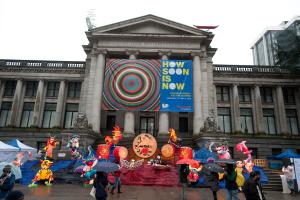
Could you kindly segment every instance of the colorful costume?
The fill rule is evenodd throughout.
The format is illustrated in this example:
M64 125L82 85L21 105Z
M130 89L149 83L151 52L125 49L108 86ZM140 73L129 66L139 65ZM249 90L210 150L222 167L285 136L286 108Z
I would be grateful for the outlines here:
M46 158L44 159L52 159L53 155L53 149L57 147L55 146L59 143L57 142L56 142L54 137L50 137L47 141L47 144L45 148L46 154Z
M236 164L236 168L235 170L237 174L236 182L240 190L241 190L241 188L244 184L245 183L245 179L242 173L243 173L243 162L241 161L237 161Z
M82 157L82 156L78 150L79 150L79 137L77 135L73 135L67 145L67 146L71 151L72 160L73 159L78 159Z
M48 186L52 186L51 181L53 181L53 174L51 170L48 168L54 163L48 160L44 160L42 161L41 162L41 168L37 173L32 181L32 183L28 186L31 187L35 187L37 186L36 182L39 181L45 181L45 184Z
M223 145L222 146L216 147L216 150L218 154L219 159L230 159L231 157L227 146Z
M177 137L175 130L172 128L169 129L169 135L170 133L168 143L173 145L174 147L179 148L180 148L181 145L180 142L181 139Z

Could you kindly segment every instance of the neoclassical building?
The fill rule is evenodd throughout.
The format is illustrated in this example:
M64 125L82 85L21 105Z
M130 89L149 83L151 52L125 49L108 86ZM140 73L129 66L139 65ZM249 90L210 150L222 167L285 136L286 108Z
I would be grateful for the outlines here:
M227 141L233 154L233 147L238 142L246 140L255 157L261 158L281 151L287 148L293 148L300 152L300 137L299 133L300 117L300 76L278 67L266 66L232 65L214 65L211 60L217 49L211 47L210 44L214 36L211 32L201 30L152 15L148 15L92 29L86 32L90 44L82 46L87 55L86 62L69 61L10 60L0 59L0 137L3 142L16 137L25 143L39 148L43 146L48 135L54 135L62 141L61 149L72 133L80 134L84 145L98 143L104 135L110 134L113 126L118 125L124 132L123 145L130 146L135 135L144 132L153 134L161 145L167 141L169 128L174 128L184 145L199 146L208 141ZM192 112L172 112L160 111L159 104L160 77L159 63L165 60L192 60ZM147 66L146 71L138 66Z

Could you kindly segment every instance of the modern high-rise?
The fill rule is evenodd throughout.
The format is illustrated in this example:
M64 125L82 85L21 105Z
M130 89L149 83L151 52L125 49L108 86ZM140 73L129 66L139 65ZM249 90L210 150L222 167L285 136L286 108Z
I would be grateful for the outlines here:
M268 65L272 66L277 65L286 65L288 62L288 56L285 57L284 54L281 62L278 62L278 49L282 53L287 55L299 50L300 46L299 41L300 43L300 16L296 16L289 21L284 21L278 26L267 27L257 38L254 42L251 48L252 49L253 59L254 65ZM296 64L300 64L300 55L299 60L292 62ZM298 53L299 56L299 51Z

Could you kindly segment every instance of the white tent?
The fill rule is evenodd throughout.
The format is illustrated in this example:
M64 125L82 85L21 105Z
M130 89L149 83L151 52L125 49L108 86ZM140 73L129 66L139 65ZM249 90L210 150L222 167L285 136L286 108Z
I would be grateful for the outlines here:
M16 157L16 156L19 151L19 149L10 145L6 144L1 141L0 142L0 162L9 162L13 161Z
M28 155L25 154L29 152L31 153L33 158L35 158L37 155L37 149L36 149L24 144L17 139L14 139L8 142L7 143L7 144L12 146L18 148L20 152L24 152L24 156L25 156L22 161L24 162L29 159Z

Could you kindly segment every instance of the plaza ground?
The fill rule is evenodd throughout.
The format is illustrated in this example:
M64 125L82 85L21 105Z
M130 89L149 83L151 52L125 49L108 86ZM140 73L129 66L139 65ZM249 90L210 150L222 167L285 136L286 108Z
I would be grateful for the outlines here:
M80 185L76 184L56 184L51 187L42 186L42 185L35 188L29 188L25 186L17 185L16 184L15 189L22 190L25 194L25 200L84 200L90 200L94 199L89 195L90 188L85 188ZM181 187L169 187L147 186L123 186L122 189L123 193L119 194L115 193L114 195L109 194L107 200L116 200L120 199L125 200L180 200L181 191ZM187 188L187 200L212 200L213 198L210 189L206 188ZM266 191L266 196L265 194L267 200L295 200L300 198L300 194L296 196L291 196L288 194L283 194L280 192L270 191ZM218 200L225 200L225 193L223 189L218 192ZM245 200L244 196L241 192L239 196L241 200Z

